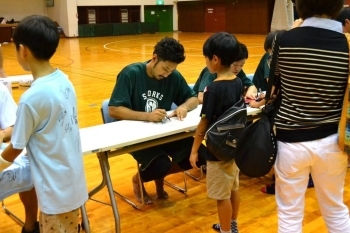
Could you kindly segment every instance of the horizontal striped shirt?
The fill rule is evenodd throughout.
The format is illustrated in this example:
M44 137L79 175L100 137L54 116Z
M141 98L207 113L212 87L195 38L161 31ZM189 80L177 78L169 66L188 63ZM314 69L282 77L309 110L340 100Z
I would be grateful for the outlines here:
M343 34L332 30L314 27L299 27L283 33L280 42L280 48L276 70L280 75L282 100L280 108L275 119L278 140L288 142L295 142L315 140L328 136L337 132L345 90L347 84L349 69L349 50L346 38Z

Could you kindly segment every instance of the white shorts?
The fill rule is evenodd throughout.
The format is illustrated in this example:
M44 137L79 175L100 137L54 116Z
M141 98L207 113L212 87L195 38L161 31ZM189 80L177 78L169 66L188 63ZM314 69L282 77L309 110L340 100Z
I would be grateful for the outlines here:
M25 191L31 190L34 186L30 170L28 158L25 154L24 150L15 160L13 164L9 167L0 173L0 200L1 200L13 194ZM3 143L1 147L2 151L7 145Z

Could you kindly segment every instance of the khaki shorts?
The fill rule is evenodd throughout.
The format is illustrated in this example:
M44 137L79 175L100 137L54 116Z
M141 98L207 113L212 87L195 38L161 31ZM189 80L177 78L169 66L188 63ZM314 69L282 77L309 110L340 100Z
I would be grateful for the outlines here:
M207 174L206 178L207 182L207 192L209 197L213 199L219 200L223 200L230 199L232 191L238 190L239 186L239 170L234 161L234 160L228 162L218 161L207 161Z
M78 228L79 222L79 208L77 209L66 213L50 215L52 214L50 214L40 213L39 226L40 224L40 232L43 233L78 233L80 230L79 226Z

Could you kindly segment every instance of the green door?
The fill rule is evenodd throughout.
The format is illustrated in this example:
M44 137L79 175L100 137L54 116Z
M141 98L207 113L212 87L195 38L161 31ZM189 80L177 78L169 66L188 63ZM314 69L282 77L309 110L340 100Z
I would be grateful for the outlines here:
M173 30L173 6L161 5L155 5L153 6L145 6L144 10L145 18L145 22L158 22L159 24L159 31L162 32L172 32Z

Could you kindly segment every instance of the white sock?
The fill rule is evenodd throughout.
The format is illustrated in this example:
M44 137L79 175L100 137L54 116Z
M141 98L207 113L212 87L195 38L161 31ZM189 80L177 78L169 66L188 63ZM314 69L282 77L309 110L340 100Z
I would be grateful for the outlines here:
M231 230L227 231L223 231L220 227L220 232L223 233L232 233L232 231Z

